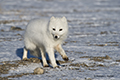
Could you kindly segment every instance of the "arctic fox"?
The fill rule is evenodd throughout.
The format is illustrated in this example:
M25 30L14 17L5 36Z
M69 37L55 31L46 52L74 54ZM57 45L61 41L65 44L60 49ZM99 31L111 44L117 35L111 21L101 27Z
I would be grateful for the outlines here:
M69 60L66 54L61 45L66 38L67 38L68 30L68 26L67 21L65 17L60 18L56 17L51 17L51 19L50 20L44 19L37 19L30 21L28 25L27 26L24 36L24 43L25 45L24 50L23 59L26 59L27 57L27 53L29 49L30 53L31 54L35 56L40 57L40 55L41 55L43 63L43 66L46 67L48 66L48 64L46 60L46 56L45 53L46 55L46 51L48 55L50 60L53 67L57 67L57 66L54 53L54 49L59 52L63 59L65 60Z

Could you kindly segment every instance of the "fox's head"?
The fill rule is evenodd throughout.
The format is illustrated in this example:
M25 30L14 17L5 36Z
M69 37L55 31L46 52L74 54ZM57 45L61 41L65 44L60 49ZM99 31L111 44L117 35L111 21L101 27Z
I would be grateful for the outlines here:
M51 17L49 25L49 29L50 33L54 39L54 40L58 40L58 39L67 37L68 30L68 26L67 21L65 17L59 18Z

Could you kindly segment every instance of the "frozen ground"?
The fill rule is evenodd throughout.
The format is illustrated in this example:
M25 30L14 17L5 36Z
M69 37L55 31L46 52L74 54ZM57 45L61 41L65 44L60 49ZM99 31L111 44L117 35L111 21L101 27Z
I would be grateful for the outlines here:
M6 79L27 80L119 80L120 78L120 0L58 0L5 0L0 0L0 79ZM42 67L41 63L37 63L31 62L29 64L23 61L23 63L21 62L22 52L23 52L22 48L24 47L23 40L23 34L28 21L34 18L49 18L52 16L66 16L68 20L69 26L69 35L63 46L66 52L70 59L70 62L62 63L60 68L58 68L54 69L49 67L47 68L43 68L45 71L45 73L41 75L33 74L33 70L38 67ZM62 60L61 56L57 53L56 54L56 59L62 61Z

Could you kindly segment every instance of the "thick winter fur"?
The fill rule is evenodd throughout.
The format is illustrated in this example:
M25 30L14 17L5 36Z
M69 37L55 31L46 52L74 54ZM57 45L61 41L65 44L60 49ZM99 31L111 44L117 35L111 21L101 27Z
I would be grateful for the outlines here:
M66 54L61 45L66 38L67 38L68 30L68 26L67 21L65 17L59 18L51 17L51 19L50 20L44 19L37 19L30 21L28 25L27 26L24 36L24 42L25 46L24 50L23 59L26 59L27 57L27 53L29 49L30 51L30 53L35 56L40 57L40 55L42 56L43 66L48 66L48 64L46 60L46 56L45 53L47 52L48 55L50 60L53 67L57 67L57 66L54 54L54 50L58 51L61 55L64 60L68 60L68 58Z

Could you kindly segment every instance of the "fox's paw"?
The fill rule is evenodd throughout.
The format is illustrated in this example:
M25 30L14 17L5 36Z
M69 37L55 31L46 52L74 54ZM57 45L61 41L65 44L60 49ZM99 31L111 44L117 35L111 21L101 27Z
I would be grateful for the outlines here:
M49 67L49 65L47 64L42 65L45 67Z
M67 57L63 57L64 60L67 61L70 59Z
M58 64L57 66L52 67L54 68L59 68Z
M21 60L27 61L28 59L29 58L24 58Z
M58 66L59 65L54 65L53 68L57 68Z

